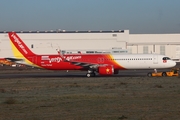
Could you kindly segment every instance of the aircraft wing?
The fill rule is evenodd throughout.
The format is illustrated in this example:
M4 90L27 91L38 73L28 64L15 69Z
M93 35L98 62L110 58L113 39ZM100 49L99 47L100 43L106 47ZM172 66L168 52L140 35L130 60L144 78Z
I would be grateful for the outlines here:
M77 65L75 66L80 66L84 68L92 68L96 69L99 65L100 64L94 63L83 62L73 61L67 61L70 62L72 64Z
M96 63L85 62L81 62L67 59L64 58L63 54L61 54L61 50L57 49L56 49L58 53L61 57L61 59L62 57L65 62L69 62L74 65L79 66L80 66L87 69L91 68L95 69L100 65Z

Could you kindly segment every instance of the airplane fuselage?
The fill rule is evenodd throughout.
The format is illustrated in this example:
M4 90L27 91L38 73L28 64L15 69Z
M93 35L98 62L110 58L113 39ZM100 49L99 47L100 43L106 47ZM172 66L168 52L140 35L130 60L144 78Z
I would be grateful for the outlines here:
M68 54L70 55L64 55L64 57L67 61L65 61L58 55L45 55L27 56L27 57L25 61L23 61L23 63L29 65L43 68L53 70L78 70L76 69L82 70L87 68L83 67L82 67L77 64L79 63L85 63L97 64L99 65L104 64L113 65L114 69L120 70L131 69L146 69L165 68L172 67L173 64L176 64L172 61L167 60L163 60L164 55L148 54L113 54L115 55L109 54L72 54L74 55ZM78 62L75 64L73 64L70 62L69 61L73 61ZM22 61L20 62L21 64L22 62Z

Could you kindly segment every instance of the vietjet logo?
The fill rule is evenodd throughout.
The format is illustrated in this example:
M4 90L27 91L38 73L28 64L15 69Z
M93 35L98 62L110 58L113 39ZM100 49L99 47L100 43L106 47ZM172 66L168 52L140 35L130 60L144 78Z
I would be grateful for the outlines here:
M11 36L14 40L14 42L18 44L18 46L22 49L25 54L29 54L28 53L25 48L17 37L13 34Z
M56 63L60 63L62 60L62 58L60 57L51 57L51 58L48 56L41 56L41 60L45 61L49 61L49 63L56 62Z
M72 60L81 59L81 56L68 56L64 58L69 61Z
M55 57L45 56L41 56L41 60L44 61L49 61L49 63L55 62L58 63L64 60L60 57ZM68 56L66 57L63 58L69 61L72 60L81 59L81 56Z

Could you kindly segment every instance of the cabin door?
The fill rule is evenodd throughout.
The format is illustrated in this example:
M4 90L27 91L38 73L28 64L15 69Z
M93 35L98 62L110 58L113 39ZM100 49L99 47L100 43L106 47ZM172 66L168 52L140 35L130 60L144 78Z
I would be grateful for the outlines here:
M158 64L158 55L153 55L153 64Z

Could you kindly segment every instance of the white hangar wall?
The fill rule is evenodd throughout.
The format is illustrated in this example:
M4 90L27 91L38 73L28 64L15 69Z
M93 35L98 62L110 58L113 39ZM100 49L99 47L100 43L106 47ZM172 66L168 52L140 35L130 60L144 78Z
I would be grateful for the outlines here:
M12 52L10 44L10 42L11 41L7 40L7 33L1 33L0 36L0 58L8 57L12 56Z
M85 32L81 33L73 32L74 33L69 32L63 33L65 32L59 33L17 33L19 36L27 45L34 53L41 54L57 54L57 53L56 49L67 50L89 50L87 49L105 50L115 48L119 48L126 49L126 44L129 40L129 30L124 30L122 31L118 31L94 32ZM13 56L12 51L7 33L0 33L0 58Z
M174 59L180 59L180 34L130 34L129 37L129 42L127 44L127 49L128 49L130 53L150 53L155 52L153 53L163 54L168 56Z
M129 53L152 53L152 52L166 55L174 59L180 59L180 34L129 34L129 30L126 30L122 31L116 31L96 32L77 32L47 33L26 33L28 32L21 33L17 33L34 53L41 54L57 54L56 49L67 50L90 50L94 49L99 50L105 50L109 49L116 48L128 49ZM12 51L7 33L0 33L0 58L13 56Z

